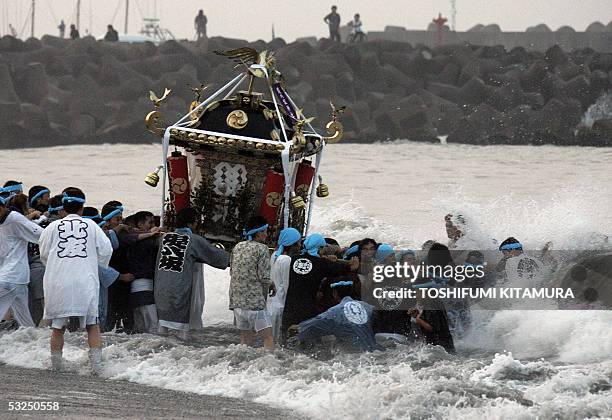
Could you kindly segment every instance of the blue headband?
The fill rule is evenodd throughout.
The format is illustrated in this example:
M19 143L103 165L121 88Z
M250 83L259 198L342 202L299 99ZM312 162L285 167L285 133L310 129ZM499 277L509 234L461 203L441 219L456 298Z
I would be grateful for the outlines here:
M259 232L261 232L267 230L269 226L270 225L266 224L260 227L254 228L248 231L243 231L243 236L245 236L249 241L253 239L253 235Z
M0 203L1 201L3 205L6 205L10 199L14 197L17 194L11 194L9 195L4 197L0 196Z
M16 192L23 191L23 185L21 184L18 184L14 185L3 187L0 188L0 193L5 192Z
M56 207L49 207L48 210L49 213L55 212L59 212L59 211L64 209L63 205Z
M388 244L383 243L378 246L375 256L375 260L380 263L384 261L388 256L392 255L396 251L394 251L393 247Z
M46 189L42 189L31 198L29 202L30 202L30 206L39 198L46 193L50 193L50 190Z
M62 203L66 203L75 202L84 204L86 202L85 199L82 198L69 196L68 194L64 192L63 194Z
M343 259L346 259L349 255L357 253L359 250L359 244L356 244L346 250L343 255Z
M81 217L81 218L88 219L94 219L99 217L99 215L86 216L84 215L82 216Z
M320 234L316 233L312 234L305 238L304 243L304 249L301 254L307 253L312 256L319 256L319 249L327 245L325 238Z
M98 223L99 228L100 227L104 227L102 226L106 225L107 222L104 220L102 220L102 221Z
M278 247L274 254L277 259L281 255L284 250L284 246L290 246L298 242L302 238L300 233L297 229L289 227L291 228L286 228L281 231L279 235L278 242Z
M353 281L339 281L341 282L332 283L330 286L330 288L332 288L344 286L351 286L353 285Z
M500 248L500 250L507 250L522 249L522 244L518 243L513 243L502 245Z
M117 206L114 210L105 216L103 218L104 221L108 221L114 217L118 215L123 213L124 207L122 206Z

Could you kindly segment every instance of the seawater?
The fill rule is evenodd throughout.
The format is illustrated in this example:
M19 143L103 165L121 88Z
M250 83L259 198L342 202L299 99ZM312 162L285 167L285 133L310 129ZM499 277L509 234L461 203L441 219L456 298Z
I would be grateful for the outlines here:
M488 418L592 418L612 416L612 311L475 311L475 324L469 335L455 342L459 354L451 356L438 348L399 345L384 352L363 355L339 354L321 359L282 350L273 354L236 345L228 304L228 272L207 268L205 272L206 301L204 319L208 329L189 346L170 338L149 335L129 336L105 333L105 377L187 392L242 398L292 410L312 418ZM329 199L317 201L312 228L345 243L367 236L403 247L417 247L427 239L445 240L444 214L462 213L470 222L471 234L483 240L516 236L531 250L551 241L553 249L597 249L607 246L605 237L612 232L612 149L583 148L434 145L398 141L384 144L338 144L327 147L320 171L331 192ZM160 190L147 187L142 180L161 161L161 148L156 145L110 145L104 144L4 151L0 178L22 180L27 187L40 183L58 191L69 185L85 189L89 204L99 207L110 199L123 201L127 213L143 209L159 211ZM0 361L18 366L48 368L48 330L23 329L0 336ZM83 334L67 334L64 354L70 369L86 375L86 342Z

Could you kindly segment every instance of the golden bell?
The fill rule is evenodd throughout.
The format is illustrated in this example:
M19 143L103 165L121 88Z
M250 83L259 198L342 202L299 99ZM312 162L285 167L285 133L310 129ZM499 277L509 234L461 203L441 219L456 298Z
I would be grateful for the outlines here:
M154 172L150 172L145 178L145 183L148 185L152 187L156 187L158 184L160 179L158 174L159 172L163 167L164 166L159 166Z
M301 209L305 207L305 203L302 197L298 195L297 195L292 198L291 199L291 204L294 209Z
M322 183L321 183L317 186L316 191L317 198L318 197L323 198L329 196L329 189L327 185Z

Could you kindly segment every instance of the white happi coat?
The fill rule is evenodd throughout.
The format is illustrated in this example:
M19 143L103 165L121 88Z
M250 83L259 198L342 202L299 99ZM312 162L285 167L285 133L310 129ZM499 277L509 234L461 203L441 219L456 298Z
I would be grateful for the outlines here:
M275 297L267 297L267 309L271 320L273 333L275 340L282 340L281 330L283 314L287 292L289 285L289 279L291 267L291 257L287 255L282 254L277 257L272 254L271 261L271 281L275 284L277 291Z
M71 214L62 219L51 223L42 233L39 243L41 260L46 266L43 282L45 300L44 319L53 319L74 316L87 316L98 317L99 283L98 270L99 266L106 268L112 255L112 246L107 236L97 224L89 219L84 219L75 214Z
M5 221L0 222L0 283L23 284L28 284L30 276L30 268L28 264L28 242L37 243L43 230L40 226L30 221L26 217L15 211L11 211L6 217Z

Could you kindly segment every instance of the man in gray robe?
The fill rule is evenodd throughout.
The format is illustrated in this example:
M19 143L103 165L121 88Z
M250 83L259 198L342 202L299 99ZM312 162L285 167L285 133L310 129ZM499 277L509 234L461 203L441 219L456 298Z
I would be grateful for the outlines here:
M207 264L215 268L224 269L228 267L229 261L229 253L214 246L202 237L191 232L197 228L198 216L194 209L188 208L182 210L177 214L176 223L177 228L172 232L167 233L162 237L157 259L154 284L154 292L159 322L159 330L162 334L167 333L169 329L176 331L181 339L188 339L190 330L202 328L201 319L204 301L204 290L201 264Z

